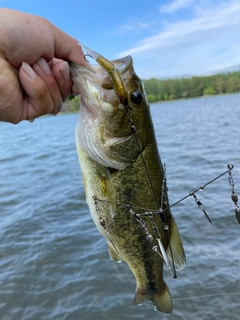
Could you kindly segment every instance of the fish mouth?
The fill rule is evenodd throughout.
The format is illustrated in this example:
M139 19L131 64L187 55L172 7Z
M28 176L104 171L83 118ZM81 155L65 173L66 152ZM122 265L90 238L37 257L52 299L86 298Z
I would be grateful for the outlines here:
M116 84L115 77L116 74L119 75L117 81L119 82L121 81L124 87L127 79L131 77L133 73L133 62L131 56L126 56L126 57L109 61L107 60L110 64L114 66L114 71L108 69L107 67L100 64L91 64L89 69L75 64L70 62L70 71L74 82L77 86L80 94L82 98L85 102L90 110L97 116L99 115L99 105L101 101L109 103L119 108L123 108L124 106L118 93L119 89L119 83ZM93 100L97 100L98 106L93 103ZM91 101L91 103L87 103Z
M132 59L131 55L123 58L110 61L106 59L103 64L92 64L90 69L70 63L70 69L73 81L78 89L81 96L81 102L79 118L76 132L77 142L80 147L88 156L104 166L119 169L123 169L133 161L122 151L123 147L126 143L130 146L133 136L130 126L125 106L121 100L121 93L117 82L117 87L114 76L116 75L116 79L120 78L126 92L125 86L134 73ZM113 74L109 68L105 66L105 62L110 64L110 68L113 66ZM123 97L126 96L123 90Z
M97 81L107 75L108 75L108 71L101 65L97 63L91 64L89 64L89 68L85 68L84 66L81 66L72 62L69 62L70 71L73 77L74 78L75 78L80 75L86 79L90 81ZM131 56L130 55L125 57L113 60L109 60L110 63L112 63L124 79L124 77L127 71L129 71L130 67L133 65L133 61Z

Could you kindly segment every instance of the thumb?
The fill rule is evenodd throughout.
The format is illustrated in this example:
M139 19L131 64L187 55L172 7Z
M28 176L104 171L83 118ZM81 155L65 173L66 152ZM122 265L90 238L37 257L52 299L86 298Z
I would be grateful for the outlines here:
M55 58L58 58L64 60L73 62L78 64L84 67L89 69L90 67L89 65L84 58L84 54L81 46L76 39L75 39L67 34L47 20L45 20L45 22L48 26L53 35L54 39L54 54Z

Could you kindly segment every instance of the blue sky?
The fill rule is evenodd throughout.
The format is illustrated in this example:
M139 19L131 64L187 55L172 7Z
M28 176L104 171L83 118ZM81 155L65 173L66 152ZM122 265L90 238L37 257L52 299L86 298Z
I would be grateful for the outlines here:
M187 75L206 75L223 71L240 69L240 0L234 0L147 0L112 0L108 1L100 0L54 1L0 0L0 6L21 10L30 13L43 16L63 30L79 40L83 44L98 52L110 60L130 54L134 60L135 69L138 75L143 78L158 77L156 78L177 77Z

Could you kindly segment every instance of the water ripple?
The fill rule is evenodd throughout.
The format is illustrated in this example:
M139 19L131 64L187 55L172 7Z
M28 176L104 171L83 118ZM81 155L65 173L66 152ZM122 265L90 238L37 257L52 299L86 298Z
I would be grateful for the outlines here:
M0 123L0 200L1 204L0 217L0 313L3 320L33 320L115 319L170 319L153 311L152 304L147 302L140 307L132 305L135 288L135 280L125 263L115 264L109 259L105 240L99 235L91 219L85 200L80 171L75 148L74 131L78 115L65 115L56 117L44 117L31 124L27 122L15 126L5 123ZM165 272L165 277L173 297L174 309L171 318L175 320L209 319L237 320L239 316L240 283L239 278L239 227L234 216L234 207L230 198L231 190L226 175L209 186L198 195L213 221L211 226L195 203L194 199L190 198L175 206L172 210L181 232L187 256L187 265L176 280ZM236 191L240 193L239 121L240 115L240 94L194 99L157 104L151 108L162 161L166 161L170 202L173 203L224 171L228 163L233 163L235 167L233 173L236 185Z

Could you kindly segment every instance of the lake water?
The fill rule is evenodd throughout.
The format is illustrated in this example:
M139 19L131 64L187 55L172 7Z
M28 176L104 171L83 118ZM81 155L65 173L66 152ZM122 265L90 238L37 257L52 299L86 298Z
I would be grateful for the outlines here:
M98 232L91 219L85 198L75 146L74 133L78 114L43 117L32 123L24 122L16 126L0 122L0 319L5 320L66 320L123 320L137 319L210 320L238 320L240 312L240 227L235 218L234 205L231 199L231 191L227 174L197 193L213 222L211 226L191 196L171 209L177 222L183 241L187 258L187 266L178 273L178 278L174 279L166 271L165 278L173 297L174 311L170 317L154 311L152 303L147 302L140 306L132 306L135 288L135 279L125 263L117 264L110 260L105 241ZM236 94L155 104L151 106L161 159L166 162L170 203L175 202L200 186L227 170L227 164L234 164L233 175L236 191L240 195L240 94Z

